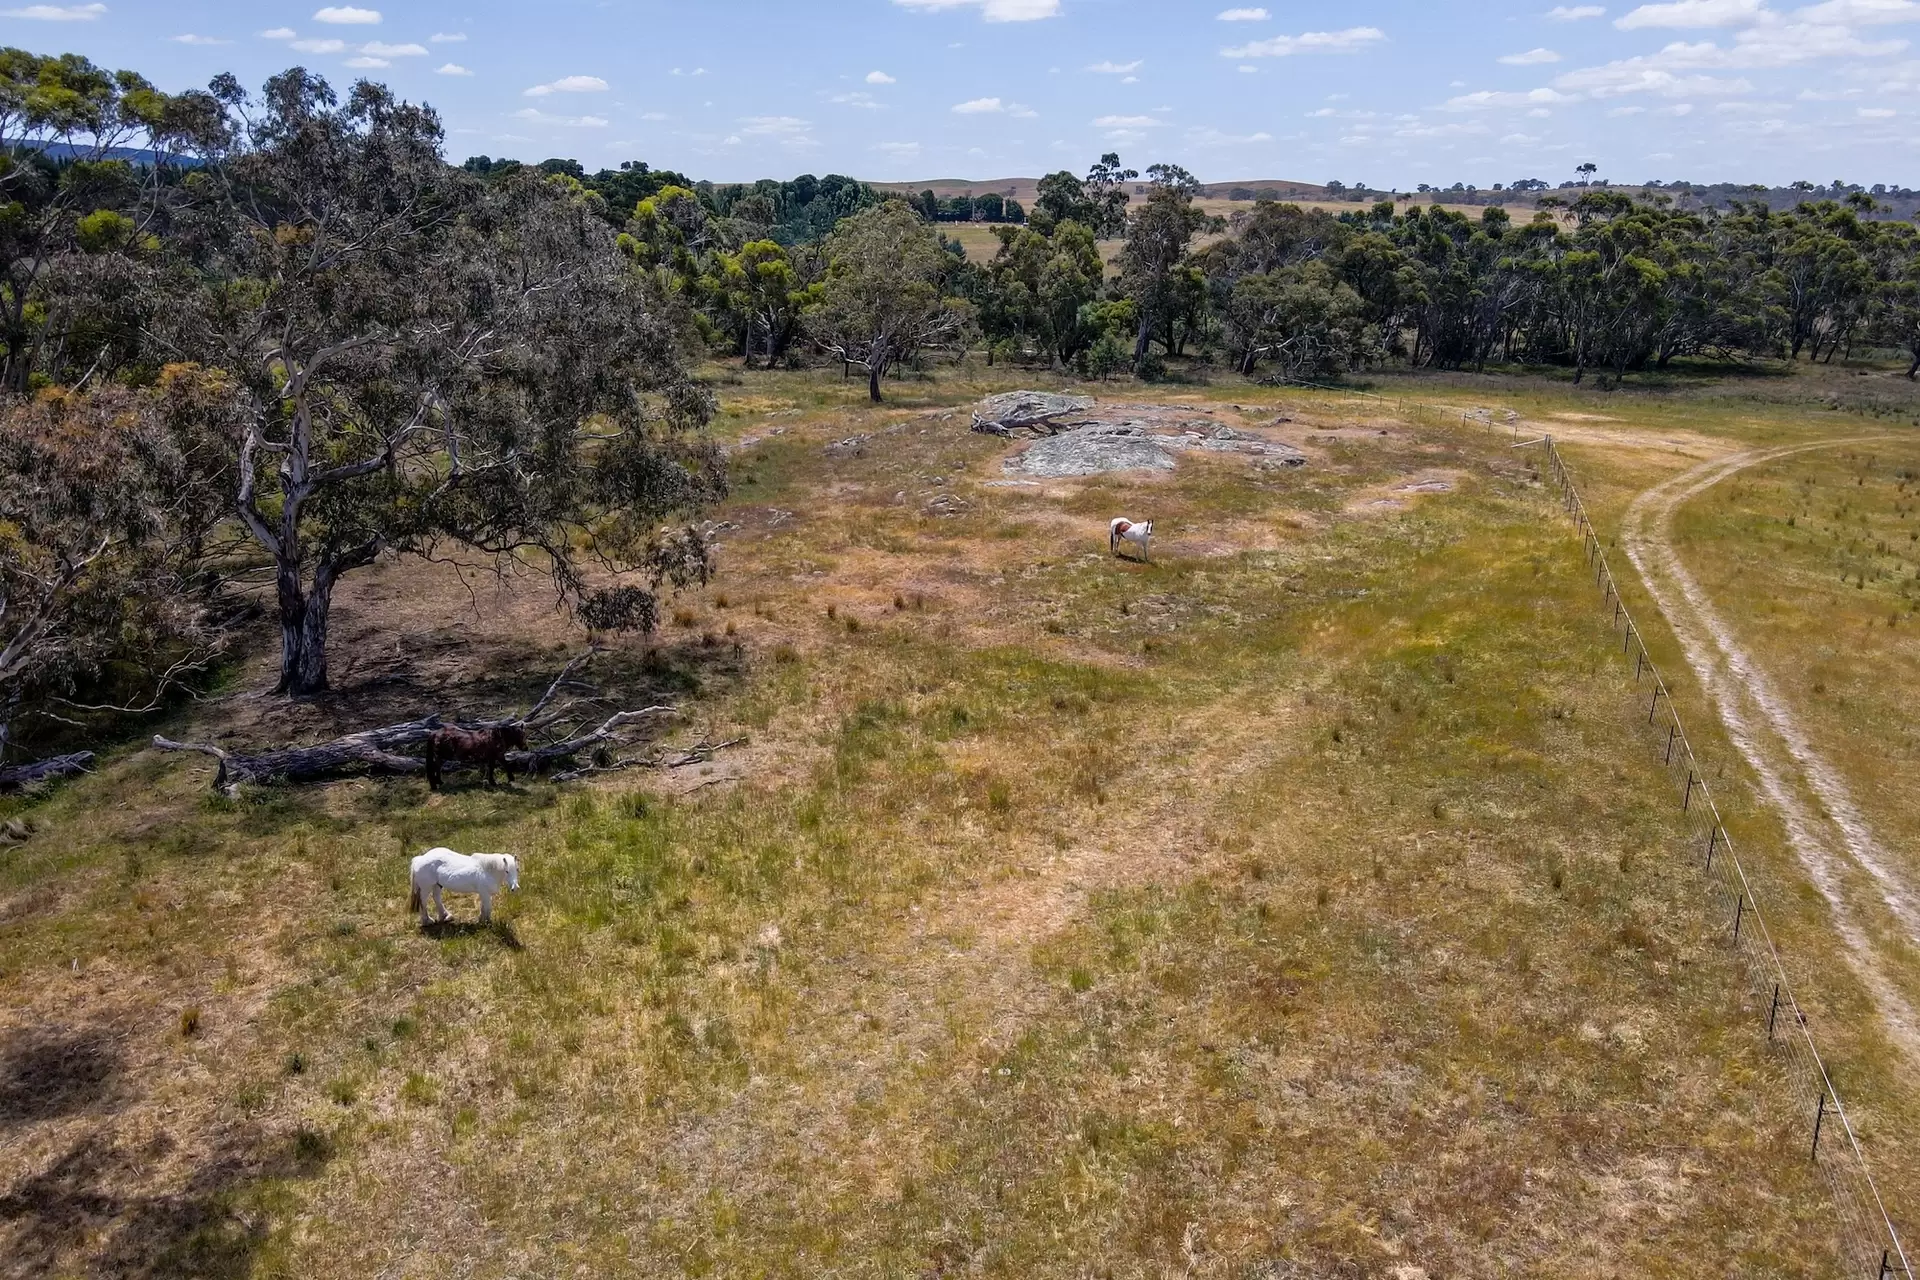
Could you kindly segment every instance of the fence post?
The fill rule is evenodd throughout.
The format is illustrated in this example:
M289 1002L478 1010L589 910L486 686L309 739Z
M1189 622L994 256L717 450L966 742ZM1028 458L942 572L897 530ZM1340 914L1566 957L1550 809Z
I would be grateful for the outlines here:
M1818 1142L1824 1117L1826 1095L1824 1088L1820 1094L1810 1153L1810 1160L1817 1161Z
M1710 871L1717 841L1718 827L1710 827L1709 847L1706 856L1705 871Z
M1695 778L1693 770L1689 767L1685 794L1683 798L1683 813L1689 812L1691 792L1694 786Z
M1733 940L1736 945L1739 939L1741 923L1744 911L1744 892L1742 892L1737 900L1735 921L1733 931Z
M1773 1040L1775 1025L1780 999L1780 988L1777 981L1773 986L1773 991L1767 1027L1767 1037L1770 1044Z
M1636 660L1635 679L1637 684L1641 676L1645 657L1644 646L1636 655Z

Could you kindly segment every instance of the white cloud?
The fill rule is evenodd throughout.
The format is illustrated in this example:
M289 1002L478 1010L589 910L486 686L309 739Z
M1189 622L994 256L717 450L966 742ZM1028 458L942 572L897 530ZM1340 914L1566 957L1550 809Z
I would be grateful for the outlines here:
M325 39L309 38L292 42L291 48L303 52L317 54L339 53L345 50L346 46L343 40L331 38Z
M609 88L608 83L599 77L584 75L572 75L550 82L533 86L523 91L523 96L543 97L560 92L568 93L603 92Z
M372 56L358 55L346 60L345 65L351 68L360 69L367 69L386 68L392 65L389 60Z
M1134 72L1143 65L1144 59L1138 59L1122 64L1106 60L1087 66L1085 70L1092 73L1124 75Z
M1230 8L1218 14L1216 20L1224 22L1265 21L1270 18L1269 12L1263 7L1253 7L1251 8Z
M21 19L60 22L97 20L107 12L107 6L101 2L64 6L44 4L38 4L0 11L0 16Z
M884 105L873 98L871 94L863 92L849 92L830 96L829 101L837 104L861 109L874 110L885 109Z
M1135 115L1106 115L1092 120L1094 127L1105 128L1128 129L1158 127L1164 123L1153 116Z
M1701 46L1670 45L1662 54L1630 58L1557 76L1554 83L1561 88L1602 98L1642 92L1668 96L1720 96L1750 92L1753 86L1747 80L1676 74L1676 70L1684 70L1701 64L1688 62L1682 57L1671 57L1674 51L1715 50L1715 46L1708 44Z
M1621 29L1658 28L1716 28L1748 25L1771 16L1764 6L1763 0L1672 0L1674 2L1642 5L1615 21L1614 26Z
M1505 65L1523 66L1556 63L1562 60L1562 56L1554 51L1541 46L1521 53L1502 56L1496 60Z
M448 62L436 69L436 74L447 76L464 77L469 77L475 74L470 69L452 62Z
M707 74L706 68L702 67L697 67L690 72L685 72L680 67L676 67L671 70L670 74L677 77L680 76L701 77Z
M876 70L869 72L865 78L865 83L877 85L892 84L896 82L894 77L882 71Z
M1896 110L1888 108L1858 108L1855 113L1860 117L1866 119L1881 119L1892 118L1898 114Z
M1484 90L1454 97L1443 104L1443 109L1451 111L1468 111L1512 107L1535 107L1572 101L1571 97L1549 88L1537 88L1533 90L1514 92Z
M1384 33L1375 27L1357 27L1331 32L1309 32L1294 36L1281 36L1221 50L1223 56L1233 58L1285 57L1297 54L1326 53L1349 53L1384 39Z
M321 23L345 25L375 25L381 23L382 17L379 11L351 6L330 6L319 9L313 16L313 20Z
M757 116L741 118L740 123L743 127L740 132L750 136L769 136L783 138L795 138L805 134L811 125L806 120L788 116Z
M260 38L279 40L290 40L295 38L297 34L292 28L284 27L277 27L259 33Z
M1502 136L1499 140L1503 145L1518 146L1528 146L1536 144L1541 141L1540 137L1516 132Z
M978 7L986 22L1021 22L1052 18L1059 14L1060 0L894 0L895 4L908 8L930 11L941 11L966 7Z
M587 115L572 117L549 114L529 106L513 113L515 118L535 123L572 128L603 128L608 126L608 120L597 116Z
M399 44L389 44L375 41L360 45L360 53L376 57L397 57L424 56L429 51L423 46L415 43Z
M644 121L664 121L670 118L666 113L654 111L641 113L640 119Z
M1611 118L1620 118L1643 114L1647 108L1635 105L1609 109L1605 114Z
M1332 117L1337 114L1334 108L1328 107L1323 107L1309 113L1308 118L1323 118Z
M892 158L903 159L917 157L921 148L920 143L912 141L893 141L874 144L873 149L885 153Z
M999 97L982 97L955 104L951 109L952 113L967 114L1002 113L1006 108Z
M1853 25L1876 25L1920 21L1920 4L1910 0L1827 0L1823 3L1795 11L1794 18L1808 22Z
M213 46L231 44L231 40L189 33L168 38L171 42L194 46Z
M1191 145L1202 147L1219 147L1258 144L1272 141L1272 136L1263 131L1245 135L1233 135L1211 127L1187 130L1186 140Z
M463 33L456 33L436 32L430 38L430 43L456 43L465 42L468 37Z
M1240 64L1236 69L1239 73L1248 74L1257 74L1259 69L1255 66L1246 64Z
M1606 9L1598 5L1585 5L1567 6L1561 5L1549 10L1545 16L1552 20L1564 22L1574 22L1604 16Z

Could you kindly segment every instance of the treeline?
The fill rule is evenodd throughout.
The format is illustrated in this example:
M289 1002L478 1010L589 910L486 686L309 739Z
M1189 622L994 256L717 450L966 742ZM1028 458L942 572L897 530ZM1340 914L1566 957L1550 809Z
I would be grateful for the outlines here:
M1874 197L1860 192L1775 213L1762 202L1736 202L1728 212L1678 210L1666 199L1589 187L1567 203L1556 196L1524 223L1493 207L1474 217L1438 206L1398 208L1392 200L1340 216L1267 200L1222 227L1193 208L1191 182L1179 170L1155 166L1145 202L1126 219L1126 239L1112 279L1096 269L1092 234L1074 218L1003 235L996 257L963 273L958 285L974 303L986 341L1015 358L1068 362L1097 374L1113 370L1119 337L1131 325L1129 363L1136 373L1156 373L1164 357L1218 358L1246 375L1267 367L1286 377L1319 377L1382 361L1455 369L1507 362L1569 366L1577 383L1592 368L1618 376L1691 356L1832 359L1867 347L1899 351L1920 372L1920 235L1912 224L1873 219Z
M693 180L676 171L651 169L645 162L633 161L589 174L577 160L552 158L531 167L544 175L571 178L595 201L593 208L615 229L623 228L640 200L655 196L669 186L687 190L711 217L734 224L734 240L770 239L787 246L817 241L847 215L883 202L886 196L868 184L842 175L803 175L786 182L766 178L751 184L721 184ZM480 156L467 158L461 168L490 181L527 168L518 160Z

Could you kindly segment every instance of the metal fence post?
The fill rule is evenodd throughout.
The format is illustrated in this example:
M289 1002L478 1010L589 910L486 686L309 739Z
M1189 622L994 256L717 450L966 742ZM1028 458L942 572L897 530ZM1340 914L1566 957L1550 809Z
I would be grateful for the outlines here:
M1733 931L1733 940L1736 945L1740 935L1740 930L1744 909L1744 892L1742 892L1737 900L1735 921Z
M1767 1036L1770 1044L1773 1039L1776 1019L1780 1001L1780 988L1777 982L1773 986L1773 991L1767 1027Z
M1689 812L1691 794L1696 780L1694 773L1690 767L1688 774L1685 794L1683 798L1683 813Z
M1717 840L1718 826L1710 828L1709 846L1706 857L1705 870L1710 872Z
M1810 1160L1817 1160L1818 1143L1824 1118L1826 1095L1824 1088L1820 1093L1810 1153Z

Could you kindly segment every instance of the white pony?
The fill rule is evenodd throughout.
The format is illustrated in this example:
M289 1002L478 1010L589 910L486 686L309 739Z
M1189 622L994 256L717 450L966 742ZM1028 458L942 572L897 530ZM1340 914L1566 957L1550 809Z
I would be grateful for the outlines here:
M1122 539L1140 546L1142 558L1150 562L1149 543L1153 527L1152 521L1134 521L1116 516L1110 523L1109 530L1110 553L1118 555Z
M518 861L513 855L483 854L467 855L439 846L412 859L410 872L411 890L407 910L419 910L423 927L431 923L425 902L430 893L438 921L445 922L450 918L442 900L442 889L479 894L480 901L480 922L490 922L492 896L502 888L518 891Z

